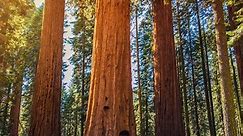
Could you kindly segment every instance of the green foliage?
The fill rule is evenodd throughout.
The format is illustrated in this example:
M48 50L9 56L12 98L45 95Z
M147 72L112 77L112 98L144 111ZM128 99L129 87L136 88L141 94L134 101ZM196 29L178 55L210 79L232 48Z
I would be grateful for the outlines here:
M94 0L86 0L82 1L70 0L68 3L68 8L76 19L69 25L73 27L72 32L73 38L67 39L67 43L72 46L73 54L69 60L73 66L73 77L71 81L69 89L63 90L62 113L62 126L63 124L62 133L64 135L80 135L83 133L85 125L84 123L85 121L87 108L89 88L90 84L91 66L91 59L93 39L94 17L95 9Z
M151 2L149 1L143 0L145 1L138 1L137 5L138 7L138 36L139 56L139 60L136 59L136 37L133 36L136 30L134 29L132 33L133 38L132 39L132 60L133 66L132 64L134 78L133 81L134 89L133 87L134 93L133 92L134 97L134 109L135 109L137 133L138 135L142 135L151 136L155 134L155 130L154 119L155 116L153 99L154 95L153 83L153 66L152 45L153 40L152 42L153 37L152 36L153 26L152 15ZM140 71L141 88L142 96L142 101L141 105L142 109L142 122L140 122L139 116L139 112L138 108L139 104L138 99L138 78L136 72L137 74L137 61L139 61L140 67L139 71ZM132 21L133 21L132 25L135 29L135 8L136 4L132 5ZM142 127L140 125L141 123Z
M233 20L236 26L235 27L232 31L232 29L227 32L227 33L229 37L228 44L229 46L233 46L239 42L241 40L242 42L243 36L243 7L242 9L243 2L239 0L237 0L234 2L228 3L228 5L233 7L235 10Z
M28 22L27 27L25 30L26 44L26 50L23 57L25 61L24 76L23 90L22 99L21 109L20 122L20 134L24 136L28 135L28 131L30 126L30 119L31 101L34 84L34 80L38 55L40 43L41 29L42 23L43 7L40 7L34 11ZM31 60L29 59L32 58Z
M32 85L34 74L38 49L39 46L41 22L42 14L41 15L42 10L38 9L36 10L32 1L27 0L23 0L17 1L13 0L9 1L8 0L2 2L3 11L0 15L1 20L0 23L0 33L5 36L5 41L1 42L0 56L3 60L0 65L4 66L0 68L1 82L5 82L1 85L0 89L1 94L0 115L0 127L2 131L0 133L2 135L6 135L10 129L8 129L9 123L9 110L12 105L13 95L13 91L14 85L18 82L18 77L24 76L22 103L21 114L21 135L27 135L27 131L29 122L30 99L31 95L30 90L32 89Z
M189 119L190 135L196 135L196 126L195 107L195 103L193 93L192 75L191 70L191 66L194 65L195 77L196 90L197 98L198 109L199 123L200 130L199 131L201 135L209 135L209 124L207 114L207 109L205 101L204 87L202 66L200 53L199 40L199 34L196 15L195 6L195 1L192 1L192 3L184 2L180 1L180 8L182 39L182 43L184 50L183 55L184 53L185 64L186 80L187 92L186 92L189 111ZM212 88L212 92L214 111L214 116L216 127L216 131L217 135L224 135L224 128L222 112L222 108L219 82L219 76L218 59L215 41L215 33L214 31L215 27L213 22L213 18L212 7L208 4L205 8L205 1L201 1L199 0L199 4L201 24L202 29L200 30L203 34L203 42L204 50L208 55L210 82ZM177 27L178 19L176 15L174 15L174 22L175 38L177 50L178 66L179 74L180 88L182 88L182 79L181 66L180 62L181 60L179 52L179 38L178 31ZM189 58L190 51L189 47L191 43L192 49L193 61ZM189 37L188 22L188 17L190 17L190 27L191 38ZM239 37L241 33L233 33ZM207 51L205 51L205 46L207 46ZM184 118L186 116L184 112ZM183 100L184 102L187 100ZM173 12L176 13L176 11Z

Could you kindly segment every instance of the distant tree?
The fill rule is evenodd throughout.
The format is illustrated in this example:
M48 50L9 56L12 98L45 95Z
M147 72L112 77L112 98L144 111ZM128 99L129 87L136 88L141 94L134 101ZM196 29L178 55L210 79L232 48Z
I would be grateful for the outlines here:
M23 81L22 88L21 105L20 120L19 131L19 135L28 135L28 133L30 125L30 120L31 100L34 88L34 79L36 71L36 67L38 56L40 44L41 31L43 10L43 6L40 7L36 9L34 9L30 16L31 16L26 25L26 29L24 33L24 34L26 38L26 46L27 50L22 53L24 56L25 65L23 73ZM33 59L28 59L31 58Z
M199 122L198 107L197 97L199 96L197 96L196 87L195 74L194 67L195 63L194 65L194 60L192 52L193 52L192 44L192 40L190 26L190 14L188 17L188 31L189 45L190 55L191 67L192 81L191 85L192 83L193 97L193 101L195 114L196 130L196 135L199 136L200 136L200 129Z
M188 91L187 88L186 80L187 76L186 78L186 73L185 69L186 69L185 63L184 50L182 37L181 26L181 13L183 13L179 10L180 8L180 1L178 0L176 2L177 18L178 29L179 41L178 40L179 48L180 63L180 67L182 79L182 88L183 96L182 94L184 101L184 109L185 115L184 113L185 123L185 128L186 132L185 130L187 136L190 136L189 119L188 103L187 92Z
M18 128L20 120L19 121L20 116L20 112L21 98L22 91L23 77L23 73L22 75L20 74L17 79L13 89L14 89L13 103L12 104L10 114L10 135L13 136L18 136Z
M1 127L0 135L14 135L14 136L18 135L18 127L20 123L19 119L20 117L20 107L22 94L22 90L24 71L25 67L29 64L26 58L26 53L34 46L28 47L27 44L27 38L25 34L27 28L28 22L33 12L34 7L32 2L25 0L21 1L11 0L13 1L5 0L7 1L0 2L2 11L0 14L1 21L0 26L0 58L0 103L0 129Z
M199 39L200 53L201 57L201 61L203 76L204 87L207 110L207 113L209 125L210 133L212 136L216 136L215 124L214 119L212 98L210 97L211 92L210 87L211 86L209 80L207 73L207 67L205 53L206 55L205 51L204 46L206 46L203 42L203 36L200 15L198 0L195 0L196 7L196 11L198 26Z
M143 126L143 119L142 102L142 91L141 84L140 67L140 55L139 51L140 53L139 47L140 43L139 45L139 39L138 34L139 32L138 15L139 17L138 12L139 1L137 0L136 0L135 5L135 25L136 33L135 31L136 37L136 53L137 69L137 77L138 93L138 105L139 115L139 119L140 125L139 123L140 129L140 135L144 135Z

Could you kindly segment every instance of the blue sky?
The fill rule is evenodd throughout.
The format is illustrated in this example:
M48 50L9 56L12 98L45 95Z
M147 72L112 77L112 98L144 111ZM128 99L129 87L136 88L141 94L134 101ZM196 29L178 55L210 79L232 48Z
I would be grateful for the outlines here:
M42 4L44 0L34 0L35 5L38 7Z

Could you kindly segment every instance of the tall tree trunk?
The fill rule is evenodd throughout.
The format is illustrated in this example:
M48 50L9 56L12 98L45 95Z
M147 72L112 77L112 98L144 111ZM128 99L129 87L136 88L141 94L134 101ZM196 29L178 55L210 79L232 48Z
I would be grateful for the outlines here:
M7 135L8 133L8 126L7 128L8 124L8 123L7 119L9 118L9 103L11 90L12 84L9 84L7 89L7 93L6 100L3 112L3 113L2 117L3 115L2 128L1 132L3 132L0 134L4 135Z
M240 95L236 97L243 98L243 48L242 44L243 42L243 38L241 37L242 38L238 40L234 46L234 49L236 58L238 73L240 83L239 88L240 86ZM240 101L238 103L240 115L241 121L241 128L240 132L242 135L243 131L243 110L241 105L242 103L241 104L241 99L239 99ZM238 92L238 94L239 94L238 90L236 90L236 96Z
M148 103L148 97L149 97L148 93L148 89L146 89L145 103L145 123L144 136L150 135L149 134L149 120L148 115L149 117Z
M241 110L241 104L240 100L239 87L237 80L236 70L234 65L233 54L233 53L230 49L230 62L232 69L233 78L234 92L236 99L237 106L238 110L238 114L240 118L240 122L239 120L240 126L238 128L240 133L242 134L240 135L243 135L242 132L243 134L241 126L243 125L243 117L242 119L243 115L243 112Z
M184 129L182 115L181 101L180 94L178 86L177 74L176 69L176 61L175 48L173 38L172 19L171 0L154 0L153 3L154 25L154 58L155 76L154 74L155 82L155 95L156 129L156 136L184 136Z
M228 136L233 136L237 135L237 127L235 119L235 111L234 100L233 87L230 72L230 68L228 55L227 42L226 31L224 23L224 15L223 11L222 0L214 0L212 6L213 8L215 21L216 43L218 53L219 65L219 69L221 93L223 111L224 125L225 135Z
M213 120L212 112L210 111L213 111L213 107L210 102L210 95L209 91L207 75L205 61L205 54L204 50L205 52L203 45L203 41L201 25L200 17L199 6L198 0L195 0L196 4L196 12L198 26L199 38L200 52L202 64L203 79L204 83L204 87L206 102L207 109L207 113L209 125L210 132L211 136L216 136L215 123Z
M138 97L139 101L138 99L139 103L138 105L139 113L139 117L140 125L139 123L140 131L140 135L144 135L143 128L143 122L142 118L143 120L142 105L142 93L141 86L140 71L140 65L139 52L139 48L138 33L139 29L138 31L139 27L138 29L138 1L136 1L135 14L136 22L135 20L136 24L135 22L136 28L136 50L137 54L136 52L137 67L137 71L138 87Z
M5 70L4 66L5 68L3 60L4 60L3 54L4 55L3 49L4 50L3 48L0 48L0 76L1 74L0 81L0 107L2 105L3 97L4 97L5 87L5 80L4 76L1 75L4 75L5 71ZM2 47L1 43L0 44Z
M31 123L29 135L34 136L40 135L41 136L53 136L53 135L57 136L61 135L60 122L60 114L61 92L61 84L62 60L63 36L64 8L65 0L46 0L45 3L43 23L39 56L37 67L35 82L35 88L32 100Z
M18 136L19 119L20 113L21 99L22 89L23 79L23 75L19 75L16 81L16 82L13 87L14 91L13 90L13 95L14 95L12 104L10 114L10 136Z
M240 85L241 95L243 98L243 46L242 48L243 39L240 39L234 47L236 57L237 63L238 73L240 81Z
M206 69L206 74L208 75L206 75L208 83L208 91L210 106L210 110L212 125L213 129L216 135L215 121L214 112L214 108L212 94L211 78L210 74L210 70L208 58L209 58L208 55L208 47L206 38L206 34L204 28L203 29L204 41L205 53Z
M6 96L4 95L7 90L6 82L7 82L5 74L6 72L6 65L4 59L5 46L3 42L3 44L0 43L0 46L3 46L1 47L0 48L0 76L1 74L0 79L0 107L1 107L3 102L3 98Z
M84 32L83 36L82 40L83 38L82 51L82 83L81 96L82 100L81 98L81 113L82 111L81 116L81 136L85 135L84 134L84 130L85 116L85 112L84 114L85 108L85 72L86 66L85 62L86 54L85 50L86 42L86 37L85 39L86 34L85 36L86 31L85 27L84 28L83 32ZM84 22L83 20L83 25L85 26L85 20Z
M182 39L181 30L181 18L179 8L180 4L179 6L179 2L181 1L177 0L176 5L177 3L177 16L178 22L177 20L178 25L179 41L179 45L180 49L179 50L181 67L182 83L183 96L184 100L185 117L185 124L186 136L190 136L189 120L188 103L187 96L186 79L185 66L184 53L184 49L182 43L183 43Z
M235 68L234 64L232 51L230 51L230 61L232 69L233 74L233 78L234 90L236 98L238 110L239 110L239 114L241 121L242 124L242 117L241 108L240 99L240 95L238 89L237 77ZM239 129L241 129L240 127Z
M219 78L218 80L219 74L217 69L215 74L216 76L217 77L213 80L215 81L215 85L218 89L217 88L216 93L218 100L217 98L218 103L220 110L219 108L220 114L219 112L220 118L220 122L223 122L223 107L221 106L222 104L221 91L220 92ZM224 126L219 126L223 129L224 129Z
M197 96L196 87L194 67L194 64L195 66L192 52L192 40L191 36L190 23L190 16L188 19L188 26L189 40L190 44L189 42L190 56L191 62L192 82L193 90L194 106L195 115L196 125L196 135L199 136L200 136L200 128L199 124L198 109Z
M74 136L77 136L78 132L78 112L76 108L75 110L75 114L74 112L75 116L75 123L74 126L75 124L74 129Z
M243 125L243 110L241 110L241 106L240 97L238 90L238 87L240 88L241 92L241 96L243 96L243 64L243 48L241 44L243 43L243 39L242 38L238 40L234 46L234 48L236 59L238 71L238 75L240 80L240 85L238 86L237 79L236 76L235 76L234 77L235 94L236 94L240 114L241 122L242 127ZM235 8L238 8L233 4L228 6L228 12L229 16L230 30L233 30L237 28L236 26L235 17ZM231 61L233 69L233 71L234 75L236 75L235 72L236 74L233 63L232 54L230 54L231 56Z
M130 0L96 0L96 20L94 36L94 41L92 61L91 83L86 123L85 136L136 136L133 107L133 103L131 83L130 42L130 18L129 20L130 12Z
M242 45L243 41L243 37L241 35L241 38L237 41L235 43L234 47L236 58L238 70L238 74L240 79L240 84L241 94L243 97L243 62L242 64L243 60L243 49ZM233 4L228 6L229 21L230 25L230 29L233 30L237 28L237 26L235 20L236 16L235 15L236 10L242 7L243 5L243 3L240 3L240 0L236 0ZM235 4L238 3L238 5Z
M3 98L6 96L4 95L8 90L8 81L6 77L7 63L6 58L5 58L7 53L6 52L7 47L6 42L6 38L2 39L0 37L0 107L4 105L2 105L3 102ZM5 23L5 25L1 27L4 29L0 29L3 31L0 31L0 36L5 37L6 33L7 33L7 29L9 26L7 22L8 22L9 16L10 15L4 15L6 16L2 15L3 19L1 21Z

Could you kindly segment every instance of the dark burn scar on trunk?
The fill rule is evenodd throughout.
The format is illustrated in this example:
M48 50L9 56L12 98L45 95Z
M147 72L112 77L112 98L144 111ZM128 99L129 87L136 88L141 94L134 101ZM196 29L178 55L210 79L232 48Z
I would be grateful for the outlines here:
M126 130L124 130L120 132L119 135L120 136L129 136L129 132Z
M103 107L104 111L106 111L110 109L109 106L105 106Z

